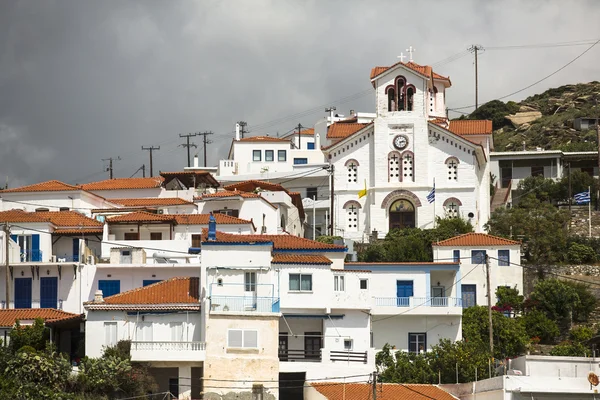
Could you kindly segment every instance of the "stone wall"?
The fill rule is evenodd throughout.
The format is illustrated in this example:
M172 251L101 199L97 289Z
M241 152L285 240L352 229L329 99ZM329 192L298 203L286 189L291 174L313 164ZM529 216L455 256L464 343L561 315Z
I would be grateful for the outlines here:
M576 235L589 236L589 211L587 206L573 206L571 211L570 234ZM600 211L594 211L592 208L592 236L596 237L600 237Z

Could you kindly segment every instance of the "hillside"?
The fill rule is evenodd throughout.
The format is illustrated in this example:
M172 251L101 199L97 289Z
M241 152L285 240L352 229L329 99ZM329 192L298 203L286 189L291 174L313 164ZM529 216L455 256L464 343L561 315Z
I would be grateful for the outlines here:
M538 147L548 150L578 151L597 150L596 130L586 130L578 131L573 128L573 119L580 117L587 117L596 118L600 117L600 82L595 81L588 83L561 86L527 98L519 103L513 102L504 103L498 100L491 101L483 105L470 115L460 118L473 119L492 119L494 127L494 137L495 151L515 151L522 150L525 142L525 149L532 150Z

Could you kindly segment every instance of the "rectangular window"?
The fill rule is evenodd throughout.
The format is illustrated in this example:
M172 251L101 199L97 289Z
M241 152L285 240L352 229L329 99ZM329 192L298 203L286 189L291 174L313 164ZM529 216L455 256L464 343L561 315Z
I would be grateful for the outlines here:
M454 250L453 253L453 261L456 262L460 262L460 250Z
M256 283L257 277L256 272L245 272L245 277L244 284L246 293L247 292L255 292L256 290Z
M117 322L104 322L105 342L105 346L110 347L115 346L117 343Z
M265 150L265 161L274 161L274 150Z
M414 353L421 353L426 351L426 333L409 333L409 352Z
M312 291L312 275L304 274L289 274L289 290L296 291Z
M261 155L261 150L253 150L253 161L260 161L262 160Z
M316 149L315 148L315 143L313 142L308 142L307 145L307 149L312 150Z
M40 280L40 308L57 308L58 292L58 277L41 277Z
M148 286L155 283L161 282L161 280L152 279L150 280L143 280L143 287Z
M544 175L544 167L542 166L532 166L531 169L531 175L532 177L539 176L543 177Z
M138 233L136 232L128 232L124 233L124 240L138 240Z
M344 277L343 275L335 275L334 278L334 291L338 292L342 292L345 290Z
M237 218L239 215L239 210L235 209L224 209L220 210L217 210L213 212L218 213L235 217ZM199 245L198 247L200 247Z
M228 332L228 336L227 347L232 348L258 348L258 330L240 329L229 329Z
M279 162L283 162L287 161L287 154L286 150L278 150L278 160Z
M368 288L368 279L360 279L360 289L363 290L367 290Z
M307 158L294 158L294 165L297 165L308 164L308 162Z
M510 251L508 250L498 250L498 265L501 266L509 266L510 264Z
M310 199L316 199L317 197L318 192L318 188L314 187L308 187L306 190L306 197Z
M477 304L476 299L476 285L468 284L463 284L462 286L461 284L462 300L462 304L463 308L466 308L474 306Z
M184 341L183 334L184 330L183 329L183 322L171 322L170 324L171 336L171 341L176 342L180 342Z
M162 232L151 232L150 235L150 240L162 240Z
M150 322L138 322L136 328L136 341L142 341L151 342L153 339L153 334L152 323Z
M351 339L344 339L344 350L348 351L352 351L353 345L353 340Z
M192 234L192 247L196 248L200 248L201 246L201 240L202 236L199 234Z
M103 297L107 297L120 293L120 280L99 280L98 283L98 289L102 291Z
M485 263L486 257L486 250L472 250L471 253L471 264L481 264Z

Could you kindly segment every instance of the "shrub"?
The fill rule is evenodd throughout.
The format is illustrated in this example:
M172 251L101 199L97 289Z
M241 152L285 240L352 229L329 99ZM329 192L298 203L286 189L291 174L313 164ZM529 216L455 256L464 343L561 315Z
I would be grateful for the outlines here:
M555 356L561 356L584 357L588 353L587 349L583 344L576 342L568 341L564 341L557 345L550 351L550 355Z
M569 333L569 337L573 342L584 343L586 342L594 336L594 332L591 328L584 326L574 327Z
M567 256L569 261L573 263L579 264L588 263L592 263L597 261L597 257L596 253L592 247L582 244L576 243L572 243L568 250Z
M548 318L542 311L537 310L533 310L523 316L520 320L526 330L528 337L532 338L537 337L539 342L546 343L552 343L560 334L558 326L555 321Z

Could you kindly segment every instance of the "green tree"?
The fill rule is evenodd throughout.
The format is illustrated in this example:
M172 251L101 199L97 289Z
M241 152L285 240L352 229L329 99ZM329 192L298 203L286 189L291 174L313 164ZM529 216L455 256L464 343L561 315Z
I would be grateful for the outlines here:
M580 323L589 321L590 314L596 309L597 299L590 289L589 285L583 283L570 280L564 280L562 282L576 291L579 301L573 305L572 314L573 321Z
M485 119L492 120L493 128L495 131L510 123L505 117L508 115L513 114L519 111L520 107L518 104L512 101L505 103L499 100L493 100L482 105L467 117L467 119Z
M547 279L537 282L530 297L531 304L537 309L545 313L548 318L557 322L560 328L564 330L568 328L572 314L575 308L580 307L580 300L576 289L562 281L557 279Z
M45 349L49 339L49 330L45 327L44 320L38 317L31 326L21 326L18 320L10 333L10 340L9 344L13 352L18 350L24 346L29 346L39 351Z
M567 256L569 262L578 264L589 263L594 263L597 259L597 255L594 249L590 246L584 244L576 243L571 243L569 246Z
M516 193L516 197L520 198L526 195L530 194L536 197L540 202L549 202L554 203L560 200L563 200L567 193L562 193L563 187L552 179L541 176L531 176L533 177L528 177L520 181L517 187Z
M496 289L496 295L497 301L496 306L502 308L507 311L512 311L516 313L520 313L523 308L524 296L519 294L519 290L515 287L513 288L509 287L501 286Z
M542 343L546 344L550 344L554 342L560 333L558 326L555 321L548 318L545 313L539 310L531 310L523 315L520 320L526 331L529 338L539 338Z

